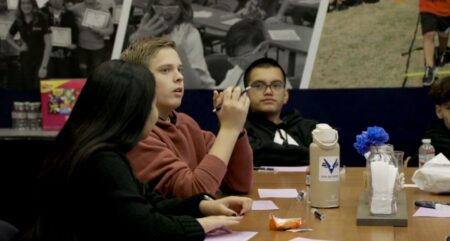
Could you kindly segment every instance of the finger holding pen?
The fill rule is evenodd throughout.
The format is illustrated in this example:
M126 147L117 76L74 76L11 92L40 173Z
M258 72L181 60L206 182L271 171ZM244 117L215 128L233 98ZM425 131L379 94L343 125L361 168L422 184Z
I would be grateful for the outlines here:
M244 103L249 102L249 100L247 96L247 92L251 87L249 86L244 89L245 90L240 91L240 93L239 100L243 100ZM222 101L220 101L220 103L216 103L219 102L219 101L214 102L214 106L215 106L212 112L216 112L220 110L221 109L221 102L224 100L222 98ZM219 92L216 89L214 92L214 95ZM239 87L234 87L233 92L238 88L240 89ZM221 93L223 93L222 91ZM215 96L214 98L216 98Z
M223 161L227 166L232 153L235 147L235 145L243 129L246 119L248 111L248 105L246 101L246 95L243 100L239 101L240 97L240 88L236 89L230 87L221 92L222 93L216 92L214 95L217 109L216 114L219 120L220 127L213 145L208 152L208 154L216 156ZM235 97L233 99L233 92L238 93Z
M222 105L223 101L223 92L218 93L220 92L218 90L214 90L213 95L213 105L214 107L213 112L215 112L219 110L220 110L220 106Z
M223 99L220 111L216 112L221 125L221 128L225 128L231 130L241 132L247 116L249 103L247 95L241 99L241 88L237 87L235 88L229 87L223 91Z
M219 112L222 107L223 103L225 99L231 99L231 93L232 93L234 88L233 87L229 87L220 92L220 93L216 90L215 89L213 98L216 98L212 101L215 101L214 106L213 112ZM218 96L215 94L218 93Z

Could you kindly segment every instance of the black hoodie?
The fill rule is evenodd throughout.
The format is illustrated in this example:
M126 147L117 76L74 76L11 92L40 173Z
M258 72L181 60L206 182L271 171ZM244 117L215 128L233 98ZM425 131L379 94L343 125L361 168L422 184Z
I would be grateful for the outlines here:
M253 149L254 161L254 166L302 166L309 165L309 146L312 141L312 136L311 132L315 129L316 121L302 118L296 110L282 115L282 123L276 124L270 121L260 114L253 113L249 113L245 127L247 131L250 142ZM299 146L287 143L279 144L274 142L275 133L281 129L283 130L297 142Z

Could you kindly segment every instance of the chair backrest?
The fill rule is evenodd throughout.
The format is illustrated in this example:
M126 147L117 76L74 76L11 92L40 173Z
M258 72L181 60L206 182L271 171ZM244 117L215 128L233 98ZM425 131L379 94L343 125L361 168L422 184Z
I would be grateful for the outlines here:
M217 53L215 54L207 55L205 58L208 68L210 74L213 79L216 80L216 85L219 85L224 79L226 75L227 71L233 67L231 63L228 60L228 56L225 54L221 53Z

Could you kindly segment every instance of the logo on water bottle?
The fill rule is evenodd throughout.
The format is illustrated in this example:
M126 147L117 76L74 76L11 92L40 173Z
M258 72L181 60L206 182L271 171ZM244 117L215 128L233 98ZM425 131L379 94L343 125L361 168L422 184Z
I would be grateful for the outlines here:
M335 161L332 165L324 158L323 159L322 167L323 167L327 168L330 172L330 174L332 174L335 168L339 166L339 165L337 157Z
M337 156L323 156L319 158L320 162L319 163L319 180L322 181L338 181L339 179L339 157Z

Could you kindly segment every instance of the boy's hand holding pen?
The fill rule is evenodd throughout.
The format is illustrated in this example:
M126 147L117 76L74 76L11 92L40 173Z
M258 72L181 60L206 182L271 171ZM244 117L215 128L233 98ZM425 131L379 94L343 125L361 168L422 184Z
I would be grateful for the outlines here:
M213 103L216 108L214 112L216 113L220 123L221 129L235 130L239 133L242 131L247 115L250 103L250 101L246 93L250 88L247 88L243 90L239 87L229 87L219 93L216 89L214 92L213 97Z
M216 89L214 92L214 104L215 108L211 111L215 112L219 111L221 108L221 102L223 101L223 95L221 95L225 92L221 92L220 95ZM247 93L247 92L251 87L250 85L243 90L241 92L240 96L242 96ZM239 88L240 90L240 87L236 87L233 89ZM217 92L217 96L216 94ZM222 98L220 98L221 96ZM217 103L218 102L220 103Z

